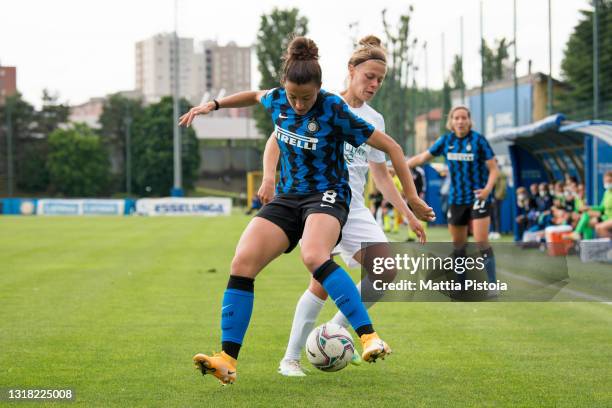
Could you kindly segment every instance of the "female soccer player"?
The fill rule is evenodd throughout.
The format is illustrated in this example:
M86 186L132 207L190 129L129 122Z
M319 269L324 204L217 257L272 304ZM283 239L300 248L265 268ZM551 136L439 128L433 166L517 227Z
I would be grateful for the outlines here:
M362 145L357 148L345 143L344 156L348 166L350 188L352 197L347 221L342 230L342 239L337 249L347 265L354 267L362 262L361 242L388 242L385 235L364 202L364 188L366 184L366 173L370 170L378 188L384 196L389 201L403 214L422 241L425 242L425 234L421 225L398 191L387 169L385 156L383 152L368 145ZM340 94L349 106L350 111L373 125L376 129L384 131L384 118L366 103L375 96L386 75L386 52L378 38L374 36L367 36L361 40L348 61L348 88ZM296 308L286 353L279 366L278 372L285 376L306 376L299 363L301 352L327 297L326 290L312 277L309 287L300 298ZM264 203L273 198L276 167L279 154L279 149L273 133L268 140L264 154L264 174L261 188L258 193ZM433 213L430 208L423 204L414 189L414 195L408 197L410 205L419 210L425 210L421 217L431 221ZM346 327L349 321L339 312L332 321ZM373 303L365 303L367 308Z
M493 151L485 137L472 130L471 114L468 108L463 106L458 106L451 109L448 115L446 126L450 132L441 136L429 149L409 159L408 163L410 167L421 165L430 160L435 156L443 155L448 165L451 181L448 201L449 207L447 215L449 231L452 237L456 256L465 256L465 247L468 237L468 221L473 220L473 235L482 255L486 257L485 265L489 282L495 282L495 271L493 253L488 241L488 237L490 221L490 196L499 172Z
M394 166L405 184L404 189L409 190L410 173L405 164L402 148L392 139L352 113L342 99L321 89L321 69L318 62L318 48L312 40L297 36L289 45L283 66L282 87L266 91L252 91L242 92L195 107L181 117L179 124L189 126L196 116L219 108L251 106L260 101L274 121L281 157L281 177L276 198L263 207L242 234L232 261L229 282L223 298L221 326L222 330L222 351L211 356L196 354L194 361L203 374L211 373L224 384L235 382L237 358L250 320L253 304L254 278L270 262L284 252L290 252L302 237L301 257L305 265L348 319L363 343L362 359L371 362L390 353L389 347L375 332L367 312L349 275L330 258L331 251L338 241L341 229L346 221L350 199L346 165L343 154L345 141L356 147L365 142L388 153Z

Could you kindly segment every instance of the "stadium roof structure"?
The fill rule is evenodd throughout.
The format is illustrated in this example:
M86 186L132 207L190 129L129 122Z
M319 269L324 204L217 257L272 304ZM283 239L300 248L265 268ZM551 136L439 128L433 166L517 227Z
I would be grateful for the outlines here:
M587 188L587 200L596 202L603 188L601 179L606 170L612 169L612 121L590 120L578 122L567 121L563 114L556 114L528 125L500 130L492 135L487 139L492 143L506 142L510 144L510 150L516 186L525 185L532 182L557 180L562 179L565 172L577 177L584 182ZM544 174L537 175L537 171L543 171Z
M590 120L579 122L566 121L564 114L554 114L534 123L514 128L508 128L500 130L492 135L488 138L489 142L494 143L503 141L523 143L523 139L527 142L528 138L545 139L549 139L548 142L540 140L540 144L549 145L546 147L554 147L554 145L559 145L561 141L575 141L577 137L583 136L587 134L601 139L612 146L612 121ZM556 133L555 140L551 140L544 136L548 133Z

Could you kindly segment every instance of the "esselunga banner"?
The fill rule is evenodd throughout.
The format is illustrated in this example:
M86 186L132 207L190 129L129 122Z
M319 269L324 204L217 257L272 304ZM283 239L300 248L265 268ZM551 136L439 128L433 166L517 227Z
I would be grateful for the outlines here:
M230 198L209 197L193 198L177 198L170 197L166 198L161 198L157 199L147 198L137 200L136 205L136 212L140 215L158 216L163 215L178 216L187 215L210 216L230 215L232 206L232 202Z
M39 215L123 215L125 210L125 200L117 199L41 199L37 201L37 209L36 213Z

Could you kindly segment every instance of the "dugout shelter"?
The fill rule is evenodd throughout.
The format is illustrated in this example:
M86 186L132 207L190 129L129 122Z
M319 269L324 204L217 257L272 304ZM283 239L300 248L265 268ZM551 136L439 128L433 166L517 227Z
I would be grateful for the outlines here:
M564 179L565 172L575 177L585 185L585 198L588 205L598 204L604 194L603 176L607 170L612 170L612 121L590 120L578 122L566 121L564 114L556 114L531 124L515 128L504 129L488 137L489 143L507 143L511 162L514 188L509 191L512 196L512 212L513 220L517 213L516 202L514 195L515 189L521 186L528 188L531 183L552 182ZM515 237L518 241L518 225L514 224Z

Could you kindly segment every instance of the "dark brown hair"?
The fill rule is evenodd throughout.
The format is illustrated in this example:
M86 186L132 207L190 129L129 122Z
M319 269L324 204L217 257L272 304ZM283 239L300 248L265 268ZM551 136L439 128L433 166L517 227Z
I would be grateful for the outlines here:
M298 85L306 84L312 82L320 87L322 82L322 75L321 68L318 62L318 48L314 41L302 36L297 36L290 43L283 59L281 83L284 84L287 80Z
M354 66L358 65L369 60L376 60L381 62L386 65L387 57L386 49L382 45L381 39L373 35L368 35L360 40L357 46L350 57L348 64Z

